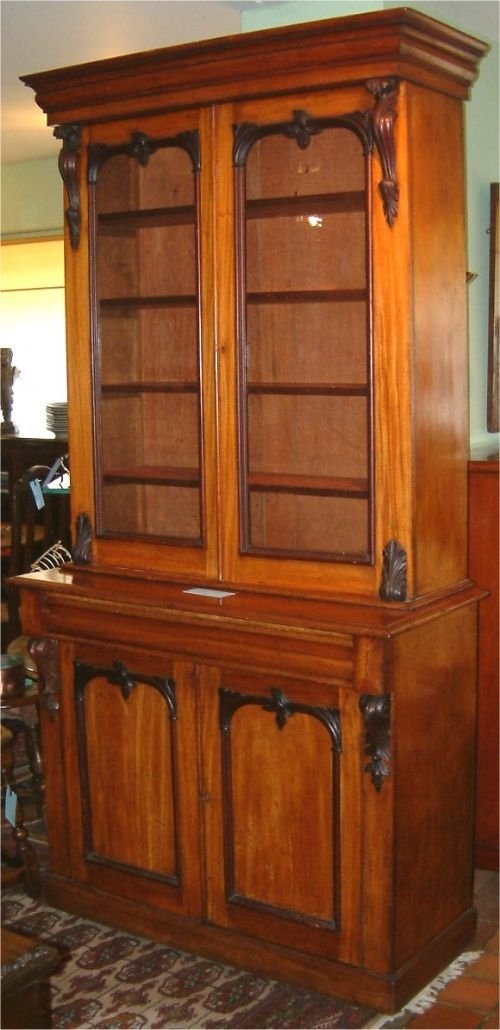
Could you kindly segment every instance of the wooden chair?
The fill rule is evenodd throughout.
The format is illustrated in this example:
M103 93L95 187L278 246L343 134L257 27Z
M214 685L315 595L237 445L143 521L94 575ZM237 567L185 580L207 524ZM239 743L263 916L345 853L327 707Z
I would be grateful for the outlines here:
M17 588L7 581L11 577L29 571L38 557L59 539L65 547L70 548L70 521L69 494L55 492L49 495L44 494L44 506L38 510L31 485L38 480L41 485L49 470L49 466L35 465L24 472L14 484L11 501L10 537L2 541L2 585L5 598L5 618L2 610L2 621L6 622L3 632L3 647L21 633Z
M28 837L28 833L24 825L21 805L18 799L16 807L16 819L11 831L14 842L14 856L9 859L2 849L2 873L1 880L3 889L22 878L28 896L37 898L41 891L41 882L37 857ZM1 728L1 768L2 792L11 784L14 761L13 750L14 734L7 726L2 723Z

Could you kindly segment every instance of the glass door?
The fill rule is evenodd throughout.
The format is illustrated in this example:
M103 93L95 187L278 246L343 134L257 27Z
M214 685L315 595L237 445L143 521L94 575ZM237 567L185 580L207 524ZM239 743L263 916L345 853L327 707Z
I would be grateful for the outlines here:
M239 484L240 554L302 561L372 563L372 512L373 508L371 426L371 282L368 204L369 156L361 125L353 118L314 119L298 110L290 120L272 125L244 124L235 130L234 156L236 188L238 383L240 480Z
M203 451L201 431L199 197L200 145L197 130L157 139L136 131L124 145L92 144L89 149L89 182L91 229L92 304L91 309L93 346L96 533L100 535L169 543L177 546L204 547L205 535L203 500Z

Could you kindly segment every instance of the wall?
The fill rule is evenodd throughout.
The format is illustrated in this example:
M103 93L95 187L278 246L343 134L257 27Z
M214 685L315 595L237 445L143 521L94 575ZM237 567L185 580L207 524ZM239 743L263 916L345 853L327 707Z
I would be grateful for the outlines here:
M58 168L57 156L35 160L3 165L1 187L2 235L6 237L15 238L60 234L63 230L63 190Z

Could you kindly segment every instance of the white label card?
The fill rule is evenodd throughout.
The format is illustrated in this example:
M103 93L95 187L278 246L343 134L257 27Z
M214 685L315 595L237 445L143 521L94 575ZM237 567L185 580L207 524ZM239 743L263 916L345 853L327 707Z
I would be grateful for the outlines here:
M200 587L198 588L190 588L183 591L185 593L214 598L223 598L231 596L235 596L236 592L205 588Z
M7 786L5 794L5 818L14 828L16 825L17 796L10 786Z

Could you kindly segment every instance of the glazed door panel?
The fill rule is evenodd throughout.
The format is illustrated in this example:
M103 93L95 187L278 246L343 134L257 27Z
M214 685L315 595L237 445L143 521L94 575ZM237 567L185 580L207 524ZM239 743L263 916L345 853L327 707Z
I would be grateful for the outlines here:
M204 733L215 729L217 760L209 769L207 850L211 888L208 915L216 923L317 954L344 955L348 960L356 950L357 922L351 915L359 903L356 865L359 855L359 793L357 757L344 759L344 721L351 736L349 703L344 717L339 710L339 692L323 686L271 677L203 672L211 681L208 694L203 687ZM351 874L348 890L344 878L347 855Z
M207 257L211 202L202 202L202 193L210 196L210 139L204 131L205 115L192 111L186 114L96 127L90 130L87 162L90 265L90 360L88 373L93 385L93 478L92 489L93 555L100 563L148 569L205 577L214 568L214 433L211 423L204 428L202 415L205 405L212 411L213 371L211 328L212 277Z
M121 650L118 654L103 649L75 650L67 667L72 683L65 696L67 722L74 723L76 754L68 754L68 780L75 795L70 806L70 817L77 831L71 846L78 875L97 888L128 897L135 896L175 910L198 914L200 890L198 804L195 742L194 685L190 667ZM76 798L76 784L69 779L77 765L80 796Z
M224 489L235 496L227 507L228 530L223 537L223 577L234 583L261 584L296 591L373 590L378 558L375 537L375 472L372 260L375 248L372 223L374 175L372 115L375 103L366 88L322 96L283 97L268 101L239 104L218 114L219 152L232 151L217 203L228 206L221 193L231 187L235 270L230 297L234 291L233 325L225 321L228 307L221 312L221 338L232 338L231 357L220 347L221 381L224 399L238 386L234 419L223 442Z

